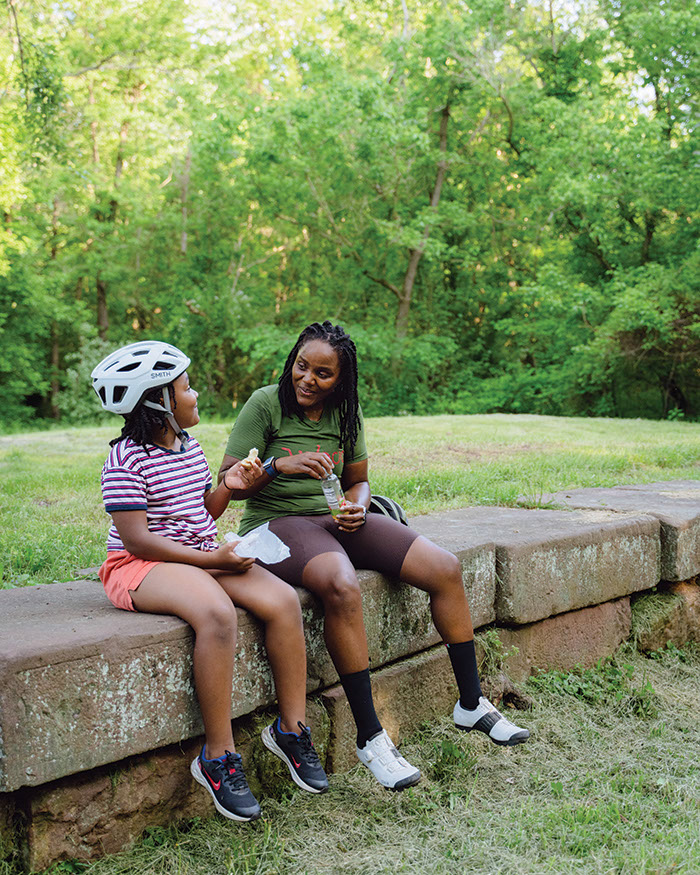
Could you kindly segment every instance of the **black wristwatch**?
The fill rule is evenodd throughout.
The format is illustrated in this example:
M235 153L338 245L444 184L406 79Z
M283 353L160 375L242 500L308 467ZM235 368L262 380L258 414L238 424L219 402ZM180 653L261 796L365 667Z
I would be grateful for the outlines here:
M262 463L263 470L268 474L268 476L272 479L276 478L279 474L279 473L274 466L275 458L271 456Z

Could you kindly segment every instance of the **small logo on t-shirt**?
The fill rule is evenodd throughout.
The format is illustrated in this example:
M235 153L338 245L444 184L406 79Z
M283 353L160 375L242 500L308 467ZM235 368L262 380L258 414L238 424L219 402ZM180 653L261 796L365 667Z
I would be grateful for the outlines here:
M328 452L321 449L320 445L318 445L314 450L297 450L296 454L301 454L304 452L326 452L330 457L334 466L336 466L343 463L344 456L344 452L341 447L333 452ZM295 454L293 450L287 447L282 446L281 449L287 452L291 456Z

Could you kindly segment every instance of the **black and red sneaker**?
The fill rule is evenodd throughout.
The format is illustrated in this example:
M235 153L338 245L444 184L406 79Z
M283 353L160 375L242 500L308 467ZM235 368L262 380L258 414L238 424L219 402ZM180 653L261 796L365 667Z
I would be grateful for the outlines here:
M273 724L265 728L262 732L262 739L265 746L286 764L293 780L300 788L312 793L322 793L328 789L329 783L311 739L310 729L298 721L298 725L302 731L298 734L281 732L279 717Z
M207 789L212 797L217 811L225 817L237 821L245 822L257 819L261 814L260 805L251 792L244 773L240 754L227 751L223 757L212 760L204 759L204 747L202 753L192 761L191 772L196 781Z

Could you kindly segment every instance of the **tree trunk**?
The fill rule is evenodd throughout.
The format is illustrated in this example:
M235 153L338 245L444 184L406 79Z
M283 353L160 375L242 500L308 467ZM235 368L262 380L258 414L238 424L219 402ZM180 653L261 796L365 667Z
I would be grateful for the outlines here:
M188 211L187 204L190 179L192 154L191 147L189 144L185 160L185 166L182 180L181 193L182 217L182 224L180 248L181 254L185 255L187 251L187 231Z
M58 377L60 352L57 325L53 321L51 332L51 374L50 403L51 417L54 419L59 419L60 413L58 405L59 383Z
M396 321L396 333L399 338L405 337L407 333L413 289L419 264L424 252L432 229L428 223L425 229L420 243L416 249L410 250L408 266L404 278L399 299L399 304ZM441 191L448 165L445 157L443 157L438 164L436 179L430 201L430 208L436 213L441 195ZM447 134L450 116L450 107L447 103L443 108L441 114L439 137L439 149L444 156L447 150Z
M109 326L109 320L107 306L107 288L99 273L96 278L97 302L97 318L98 332L100 339L105 340Z

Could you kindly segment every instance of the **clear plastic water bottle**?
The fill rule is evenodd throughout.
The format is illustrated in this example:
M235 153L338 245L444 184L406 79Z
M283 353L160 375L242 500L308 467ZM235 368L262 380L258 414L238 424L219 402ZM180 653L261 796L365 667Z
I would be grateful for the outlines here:
M340 513L345 499L339 479L332 471L329 475L321 480L321 485L329 507L331 514L335 517Z

